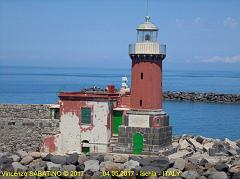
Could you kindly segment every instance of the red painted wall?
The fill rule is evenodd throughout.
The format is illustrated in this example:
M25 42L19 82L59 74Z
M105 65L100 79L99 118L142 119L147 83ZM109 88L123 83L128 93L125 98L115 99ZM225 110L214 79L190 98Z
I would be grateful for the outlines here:
M162 109L162 61L160 60L152 62L149 60L142 61L132 60L132 75L131 96L131 108L138 109ZM143 79L141 79L141 73L143 73ZM140 106L140 100L142 100L142 106Z

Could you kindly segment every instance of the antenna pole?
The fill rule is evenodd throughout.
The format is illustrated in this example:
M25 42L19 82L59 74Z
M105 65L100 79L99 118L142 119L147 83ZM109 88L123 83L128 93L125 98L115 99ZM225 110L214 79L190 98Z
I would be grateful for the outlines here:
M147 0L147 7L146 12L146 16L148 16L148 8L149 0Z

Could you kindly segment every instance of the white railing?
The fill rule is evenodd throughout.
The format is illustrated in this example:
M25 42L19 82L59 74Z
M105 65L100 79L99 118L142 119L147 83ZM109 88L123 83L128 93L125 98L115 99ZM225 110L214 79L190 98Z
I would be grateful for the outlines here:
M158 43L151 43L147 42L149 43L141 43L129 44L129 53L130 55L139 54L159 54L166 55L166 45L161 45Z

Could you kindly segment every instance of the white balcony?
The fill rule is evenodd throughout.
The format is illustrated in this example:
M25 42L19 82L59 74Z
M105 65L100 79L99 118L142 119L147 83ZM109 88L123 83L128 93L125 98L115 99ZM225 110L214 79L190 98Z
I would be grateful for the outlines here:
M145 54L148 55L146 54L151 54L166 55L166 45L161 45L158 43L151 42L151 43L149 42L145 42L147 43L140 43L130 44L129 47L129 55Z

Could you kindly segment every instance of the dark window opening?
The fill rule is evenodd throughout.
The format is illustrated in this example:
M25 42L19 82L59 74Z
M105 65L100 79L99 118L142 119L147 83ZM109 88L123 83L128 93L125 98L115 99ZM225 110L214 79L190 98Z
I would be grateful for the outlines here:
M141 73L141 79L143 79L143 73Z
M91 124L91 108L87 107L82 107L81 110L81 123L84 124Z
M142 106L142 100L140 100L140 106Z

